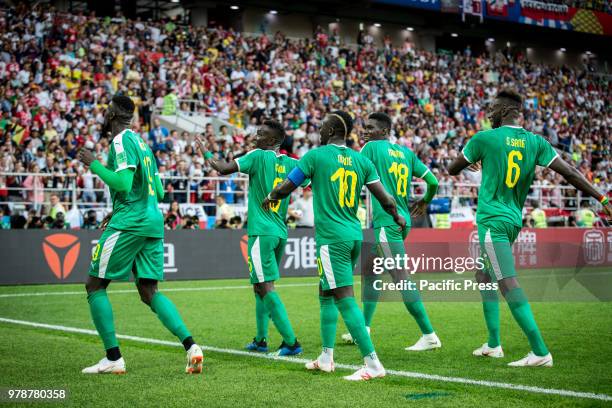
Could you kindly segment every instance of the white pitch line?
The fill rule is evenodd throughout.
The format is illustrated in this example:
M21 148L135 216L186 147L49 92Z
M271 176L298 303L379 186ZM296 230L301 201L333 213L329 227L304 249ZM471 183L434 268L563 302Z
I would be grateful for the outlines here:
M601 394L560 389L544 388L535 386L480 380L458 377L454 377L398 370L387 370L388 375L428 380L481 386L542 394L607 401L612 401L612 396ZM246 351L208 346L200 346L205 350L212 352L282 361L300 364L304 364L310 360L294 357L280 357L267 354L254 353ZM55 325L5 318L0 317L0 322L9 323L38 328L98 336L97 331L59 325ZM182 347L181 343L165 340L118 334L116 338L144 343L178 347ZM345 364L335 364L335 367L348 370L358 370L361 366Z
M0 298L36 297L37 296L53 296L76 295L86 296L85 290L80 291L46 292L32 292L16 293L0 294ZM241 289L252 289L253 287L249 285L238 285L234 286L218 286L196 287L168 288L162 288L161 291L166 292L177 292L200 291L230 290ZM294 284L285 284L275 285L276 288L298 287L315 286L319 283L296 283ZM122 289L118 290L108 290L107 293L112 294L137 293L137 289ZM359 284L359 282L355 282L355 284Z

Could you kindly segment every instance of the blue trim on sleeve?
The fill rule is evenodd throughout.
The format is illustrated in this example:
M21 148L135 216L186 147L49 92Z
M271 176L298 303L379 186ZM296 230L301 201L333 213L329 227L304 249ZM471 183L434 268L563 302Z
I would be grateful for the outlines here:
M299 167L295 167L289 174L287 177L294 185L299 186L303 183L306 178L305 174L303 172Z

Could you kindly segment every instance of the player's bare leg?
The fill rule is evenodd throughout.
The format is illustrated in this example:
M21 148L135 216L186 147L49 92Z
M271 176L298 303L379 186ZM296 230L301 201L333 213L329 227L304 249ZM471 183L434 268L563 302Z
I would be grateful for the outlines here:
M177 309L170 299L158 291L157 280L151 279L138 279L136 285L142 302L150 306L151 310L156 313L159 319L165 327L181 341L187 353L187 363L185 371L190 374L197 374L202 372L202 368L203 354L201 349L194 341L190 333L186 327Z
M532 350L522 359L509 363L508 366L519 367L533 367L538 366L549 367L553 367L553 358L545 344L535 320L525 294L515 277L508 277L498 281L500 289L508 304L513 316L527 337Z
M112 308L105 289L110 285L110 280L89 276L86 285L87 297L93 322L103 342L106 352L106 356L96 364L85 368L81 371L86 374L124 374L126 370L125 362L121 355L118 342L116 337L114 323Z

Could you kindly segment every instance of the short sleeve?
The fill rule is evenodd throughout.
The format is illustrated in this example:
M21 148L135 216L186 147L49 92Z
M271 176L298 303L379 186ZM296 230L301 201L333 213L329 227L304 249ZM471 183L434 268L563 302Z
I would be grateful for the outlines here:
M482 137L480 133L477 133L469 140L467 144L464 148L462 152L466 160L471 163L476 163L482 159L482 150L483 152L482 143Z
M123 132L114 137L112 144L115 155L115 166L114 171L117 172L130 168L136 169L139 163L137 148L136 144Z
M258 158L262 151L259 149L255 149L240 157L234 160L237 164L239 172L246 174L250 174L255 168L255 164Z
M364 157L365 180L365 184L369 184L374 183L380 181L380 179L377 172L375 167L371 160L366 157Z
M307 187L311 182L311 181L307 176L302 183L301 182L300 187ZM291 164L292 162L291 170L298 168L298 160L291 158Z
M538 141L538 149L536 161L537 165L545 167L549 167L550 165L558 155L558 154L550 144L547 140L540 136L536 136Z
M316 150L310 150L298 161L297 167L303 172L307 179L311 178L314 172L314 164L315 160Z
M415 177L419 178L423 178L428 171L429 173L429 170L426 165L422 162L414 152L410 151L409 150L410 157L411 155L412 167L412 176Z

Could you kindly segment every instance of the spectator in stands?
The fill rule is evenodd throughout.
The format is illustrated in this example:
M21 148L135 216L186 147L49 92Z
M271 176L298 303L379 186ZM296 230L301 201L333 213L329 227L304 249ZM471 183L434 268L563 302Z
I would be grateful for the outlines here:
M228 205L225 199L221 194L216 197L216 205L217 203L216 212L216 217L215 228L228 228L230 219L235 216L232 206Z
M597 218L596 214L591 210L590 200L587 199L582 201L581 209L576 212L576 220L577 226L587 228L592 228Z
M31 204L36 213L40 212L42 205L44 201L44 184L41 176L35 175L29 175L24 179L23 185L26 189L25 199ZM36 162L32 162L29 171L32 173L38 174L40 170Z
M168 129L162 126L160 120L156 118L153 122L153 126L149 132L149 142L153 151L155 152L159 150L166 150L166 142L169 135Z
M91 230L99 228L99 224L97 220L97 215L95 210L89 210L84 218L83 222L82 229L89 230Z
M293 202L288 210L288 214L295 219L295 224L297 228L314 228L314 214L312 194L312 190L309 186L303 189L302 196Z
M62 215L62 222L66 211L64 207L60 201L60 196L56 193L52 193L50 196L50 204L47 213L51 219L55 220L60 212Z
M178 201L174 200L170 205L169 210L165 216L165 224L171 228L169 229L176 229L181 223L183 218L181 213L180 208Z
M533 210L529 214L527 219L528 225L534 228L547 228L548 226L546 213L541 209L538 201L534 199L531 204Z

